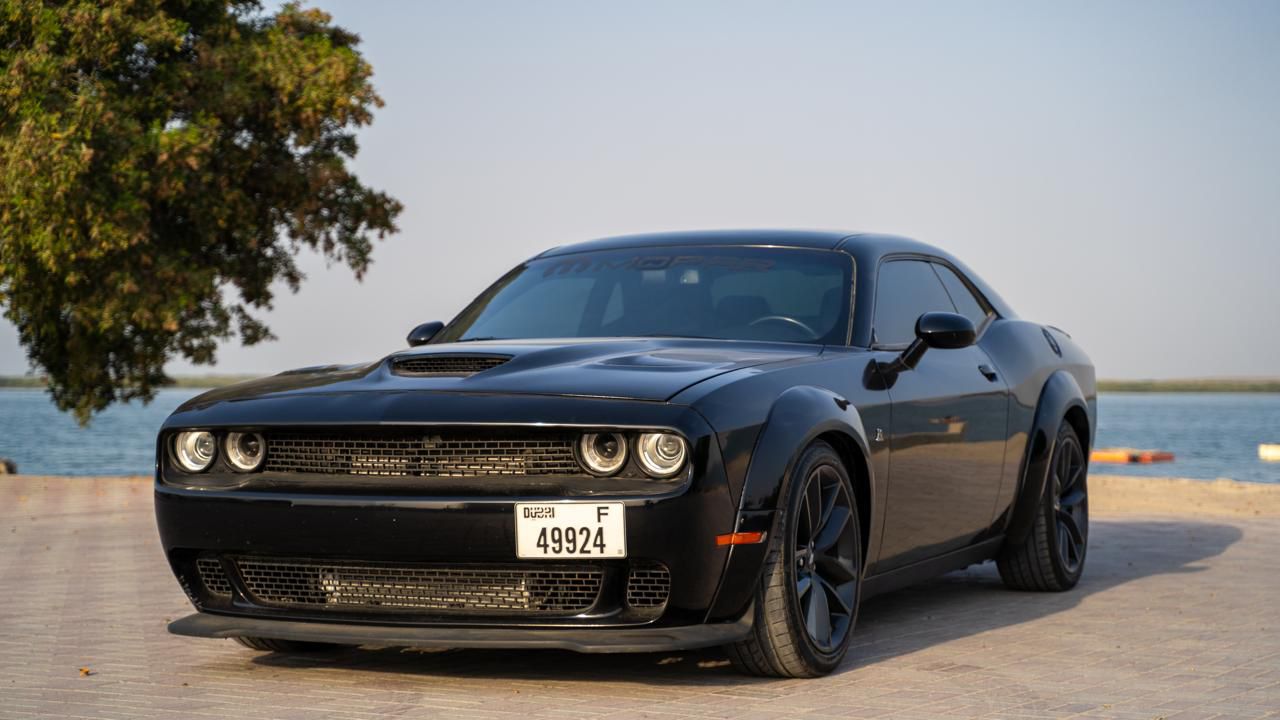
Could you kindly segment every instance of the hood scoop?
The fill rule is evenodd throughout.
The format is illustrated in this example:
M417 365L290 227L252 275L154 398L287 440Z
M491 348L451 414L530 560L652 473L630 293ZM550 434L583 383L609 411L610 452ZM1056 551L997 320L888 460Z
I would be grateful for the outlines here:
M510 356L502 355L437 354L397 358L392 361L392 371L395 375L418 377L465 377L494 368L510 360Z

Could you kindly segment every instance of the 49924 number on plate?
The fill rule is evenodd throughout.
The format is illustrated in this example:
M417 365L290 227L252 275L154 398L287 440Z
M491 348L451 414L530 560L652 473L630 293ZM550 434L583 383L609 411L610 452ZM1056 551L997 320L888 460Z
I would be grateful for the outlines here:
M515 503L517 554L520 559L567 558L626 558L625 506L620 503L569 502L549 503Z

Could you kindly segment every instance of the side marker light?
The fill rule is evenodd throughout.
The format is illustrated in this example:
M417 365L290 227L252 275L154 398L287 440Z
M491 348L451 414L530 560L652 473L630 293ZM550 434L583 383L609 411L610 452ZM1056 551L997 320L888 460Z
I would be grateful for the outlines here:
M763 543L767 536L766 532L761 531L759 532L742 532L718 535L716 539L716 546L756 544Z

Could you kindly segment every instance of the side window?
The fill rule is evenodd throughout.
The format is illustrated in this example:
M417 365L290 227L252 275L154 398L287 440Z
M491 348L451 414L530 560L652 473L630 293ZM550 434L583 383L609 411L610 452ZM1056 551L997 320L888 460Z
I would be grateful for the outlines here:
M934 263L934 268L947 290L959 313L970 319L976 327L980 327L987 317L988 313L985 307L953 269L947 266Z
M875 343L883 345L907 344L915 339L915 324L920 315L933 311L955 312L955 308L941 282L928 262L915 260L897 260L882 264L878 272L874 323Z

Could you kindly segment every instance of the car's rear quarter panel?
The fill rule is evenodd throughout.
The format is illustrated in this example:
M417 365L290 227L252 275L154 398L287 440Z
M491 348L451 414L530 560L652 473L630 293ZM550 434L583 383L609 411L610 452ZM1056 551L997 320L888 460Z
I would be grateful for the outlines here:
M983 334L979 344L987 353L1009 386L1010 393L1008 438L1002 481L992 520L996 523L1010 512L1021 485L1021 476L1029 438L1041 394L1050 375L1063 370L1073 377L1080 388L1087 407L1091 435L1096 429L1096 382L1093 364L1084 352L1066 333L1032 322L1016 319L1002 319L994 322ZM1061 353L1056 352L1046 333L1052 337ZM1093 444L1091 436L1083 439L1087 445Z

